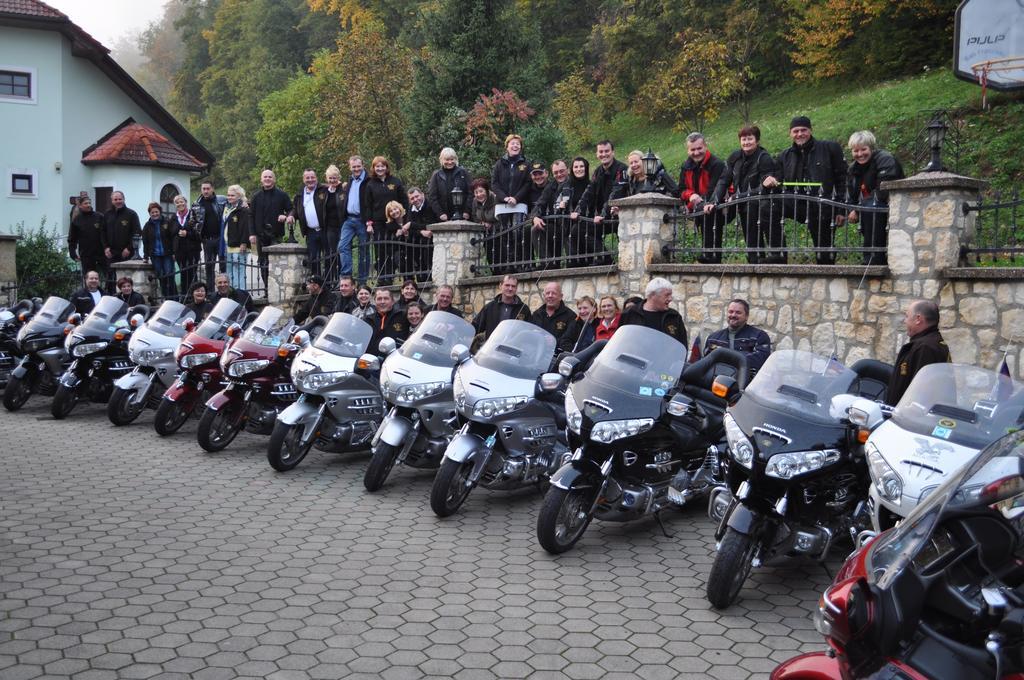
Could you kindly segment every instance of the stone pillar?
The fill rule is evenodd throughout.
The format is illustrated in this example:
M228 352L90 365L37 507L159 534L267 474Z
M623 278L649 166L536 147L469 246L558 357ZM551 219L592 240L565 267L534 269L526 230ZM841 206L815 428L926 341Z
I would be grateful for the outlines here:
M462 220L455 220L447 222L430 225L429 229L433 234L432 281L434 288L446 284L457 288L460 280L474 276L470 268L478 262L482 245L470 243L474 237L478 238L485 233L484 225Z
M115 274L115 281L123 277L131 278L133 285L133 289L141 294L149 305L154 298L160 299L159 282L155 274L155 269L152 264L143 260L127 260L114 263L111 266Z
M15 286L17 281L16 264L16 246L17 240L21 237L14 235L4 235L0 234L0 290L9 287ZM12 290L11 295L17 292Z
M267 298L270 305L285 307L292 303L299 295L305 294L305 282L307 274L307 270L303 263L307 255L307 247L302 244L291 244L283 243L264 248L264 252L268 255L269 279L267 283Z
M661 194L645 193L610 201L609 206L618 207L619 227L618 263L622 295L641 294L648 278L649 265L663 262L662 248L672 242L674 234L674 225L665 222L665 215L681 204L681 200Z

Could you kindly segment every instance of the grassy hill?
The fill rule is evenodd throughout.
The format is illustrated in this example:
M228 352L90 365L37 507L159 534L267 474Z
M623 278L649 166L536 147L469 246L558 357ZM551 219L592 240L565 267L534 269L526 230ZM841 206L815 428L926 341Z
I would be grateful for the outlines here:
M915 139L928 120L926 110L943 109L958 111L963 122L961 130L961 173L989 179L996 188L1020 187L1024 182L1024 156L1020 138L1024 130L1024 93L1005 94L989 92L990 111L981 111L981 90L977 85L956 79L949 69L941 69L921 75L868 86L858 86L836 81L817 84L799 83L766 93L752 100L751 119L762 129L762 144L774 154L789 144L788 125L793 115L804 114L812 119L816 137L836 139L845 147L849 134L856 130L869 129L875 133L883 147L893 151L901 158L908 173L914 170ZM616 116L602 132L616 142L617 156L623 158L631 150L653 148L674 175L685 158L685 135L625 113ZM705 132L713 152L723 157L738 147L737 132L743 122L738 110L726 110L719 119L706 127ZM594 150L590 149L583 154L591 158ZM951 159L944 153L944 159L949 166Z

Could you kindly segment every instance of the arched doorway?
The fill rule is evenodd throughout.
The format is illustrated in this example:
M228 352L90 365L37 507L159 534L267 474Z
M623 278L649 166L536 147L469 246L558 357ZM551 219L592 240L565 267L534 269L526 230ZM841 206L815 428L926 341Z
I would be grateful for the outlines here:
M169 216L175 213L175 209L173 200L178 194L182 193L176 185L172 184L165 184L160 191L159 200L162 211L165 216Z

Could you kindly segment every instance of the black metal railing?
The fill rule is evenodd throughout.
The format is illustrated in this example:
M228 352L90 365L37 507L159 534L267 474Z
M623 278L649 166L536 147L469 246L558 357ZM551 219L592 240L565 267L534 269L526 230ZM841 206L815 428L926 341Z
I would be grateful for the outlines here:
M669 262L685 264L693 263L808 264L885 265L889 207L875 197L862 206L822 195L820 189L816 195L793 190L773 193L742 194L715 206L709 213L702 210L689 212L680 207L665 215L665 222L675 225L672 243L663 247L663 253Z
M382 286L401 285L403 281L411 279L419 283L425 283L431 281L432 271L433 243L426 240L386 239L372 242L369 249L370 257L367 280L371 285ZM309 272L318 274L324 278L325 287L335 288L341 274L339 252L335 251L328 253L324 253L314 259L305 258L302 262ZM353 248L353 263L351 276L358 281L360 268L360 255L359 248Z
M149 301L155 303L170 299L187 302L188 291L194 281L200 280L207 284L207 295L212 295L214 291L214 280L219 273L227 273L232 287L247 291L253 299L267 299L267 284L255 254L248 254L242 263L229 263L219 258L211 262L211 268L207 269L207 263L202 256L197 264L183 266L175 262L172 276L159 277L156 271L147 274L153 291Z
M977 214L973 236L961 246L961 255L971 266L1004 267L1017 267L1024 266L1024 233L1022 233L1021 215L1024 210L1024 201L1021 197L1019 187L1009 192L995 191L987 196L979 195L977 204L964 203L962 207L965 216L973 212Z
M499 224L489 227L486 233L471 240L472 244L478 246L477 260L469 267L474 274L481 276L536 270L549 270L613 264L612 252L617 252L618 219L610 219L597 223L593 218L583 217L573 220L563 214L543 215L544 227L535 227L532 217L506 226Z
M0 287L0 304L5 306L15 304L22 299L36 297L44 299L52 295L68 298L84 284L83 275L80 269L76 269L26 277L12 285Z

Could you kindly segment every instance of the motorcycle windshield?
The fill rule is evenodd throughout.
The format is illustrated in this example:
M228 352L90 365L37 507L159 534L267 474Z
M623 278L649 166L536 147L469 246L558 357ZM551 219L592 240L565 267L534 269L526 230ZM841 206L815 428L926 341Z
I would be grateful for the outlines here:
M185 333L184 323L186 319L194 319L195 313L179 302L169 300L164 302L154 315L146 322L146 326L149 330L166 337L179 338L184 337Z
M372 336L372 327L366 322L347 313L339 312L331 315L327 324L313 343L314 347L338 356L357 358L365 353Z
M618 329L587 371L583 379L593 391L590 382L599 385L600 389L592 392L597 395L604 391L613 394L612 398L620 401L624 398L653 400L660 403L669 390L676 386L685 364L687 353L685 346L666 334L643 326L629 325Z
M73 305L68 301L62 298L55 296L51 296L46 301L42 307L32 319L26 325L27 328L50 326L58 323L64 323L69 316L74 312Z
M242 339L258 345L276 347L288 341L293 324L292 318L286 315L284 310L267 305L244 333Z
M987 446L975 459L944 482L920 504L894 529L882 535L871 546L867 562L869 579L883 589L889 587L898 575L906 569L932 562L946 550L951 549L948 539L933 535L940 520L949 512L989 506L1001 512L1011 523L1020 536L1024 519L1024 430L1007 435Z
M538 326L522 320L505 320L499 324L474 357L474 362L483 367L519 379L535 379L548 369L552 360L556 343L554 336Z
M398 351L407 358L434 366L452 366L454 362L451 357L451 352L454 346L460 344L468 347L471 343L475 332L472 325L460 317L441 311L429 312L415 332L406 340Z
M100 301L88 315L82 325L83 330L95 328L101 328L105 330L114 330L120 327L127 327L128 323L127 315L128 305L122 300L114 296L103 296Z
M241 323L245 316L244 307L237 302L229 298L221 298L194 332L202 337L209 339L223 339L228 328L234 323Z
M771 355L745 390L743 399L749 397L765 407L820 423L834 424L837 420L830 415L831 400L834 396L846 393L858 375L835 359L801 350L778 350Z
M1024 387L1015 384L1010 376L969 365L943 363L928 365L920 369L895 409L893 416L894 423L904 430L979 450L1008 432L1020 428L1024 414Z

